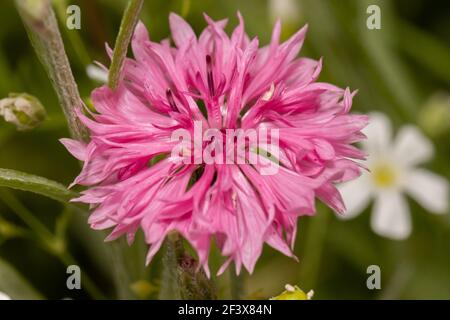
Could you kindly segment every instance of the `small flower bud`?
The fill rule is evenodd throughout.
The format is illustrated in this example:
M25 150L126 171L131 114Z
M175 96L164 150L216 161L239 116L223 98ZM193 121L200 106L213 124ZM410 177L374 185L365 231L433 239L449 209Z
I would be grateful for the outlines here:
M279 295L275 297L271 298L271 300L311 300L314 294L313 290L311 290L307 293L303 292L297 285L293 286L289 284L286 284L285 288L286 290Z
M21 131L36 128L46 117L46 112L39 100L35 97L25 93L15 94L17 93L11 93L8 98L0 99L0 116L4 118L6 121L16 125L17 129Z

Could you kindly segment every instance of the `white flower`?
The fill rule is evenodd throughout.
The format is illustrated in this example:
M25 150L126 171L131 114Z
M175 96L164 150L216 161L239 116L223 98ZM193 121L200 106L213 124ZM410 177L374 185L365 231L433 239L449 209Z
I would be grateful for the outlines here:
M91 64L86 67L86 72L89 78L95 81L102 83L107 83L108 79L108 71L100 66L95 64Z
M11 300L11 298L9 296L2 292L0 292L0 300Z
M417 128L411 125L407 125L400 128L395 140L391 142L391 125L389 119L382 113L372 113L370 117L370 123L364 131L368 138L363 144L363 148L368 154L367 166L370 171L364 173L360 178L350 182L342 184L339 188L347 208L344 218L352 218L366 208L373 197L374 203L371 218L371 225L373 230L380 235L395 239L405 239L410 235L412 228L409 207L403 193L406 193L416 200L419 204L432 213L445 213L448 209L448 181L444 178L424 169L416 168L416 166L430 160L434 153L432 144Z

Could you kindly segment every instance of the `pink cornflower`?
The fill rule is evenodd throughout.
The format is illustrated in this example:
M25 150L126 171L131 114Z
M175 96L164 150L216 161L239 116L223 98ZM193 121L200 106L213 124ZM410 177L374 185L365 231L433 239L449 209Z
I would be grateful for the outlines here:
M146 28L141 22L137 25L132 41L133 58L126 61L120 86L115 92L104 86L93 91L92 99L96 112L89 117L79 112L80 119L89 128L91 140L88 144L64 138L62 142L76 158L84 162L83 170L73 183L89 187L76 201L90 204L92 212L88 222L93 229L114 228L106 240L114 240L125 233L130 244L137 230L141 228L150 247L147 259L148 263L161 246L167 234L172 231L179 232L197 252L200 266L209 274L208 257L213 238L226 260L217 274L221 274L232 260L235 264L237 274L244 267L251 273L265 243L291 257L296 234L298 216L315 214L315 197L319 198L337 212L345 211L342 199L334 184L360 176L360 166L350 159L364 159L363 153L351 144L365 138L361 131L368 121L366 116L349 114L354 93L326 83L316 82L322 67L322 60L317 61L307 58L297 58L305 37L306 26L284 43L279 42L281 24L276 22L269 46L259 48L258 38L250 39L244 31L244 21L238 13L239 23L230 37L224 31L227 20L214 21L205 15L208 25L198 39L188 24L175 13L169 17L174 48L167 39L159 43L150 41ZM199 121L204 129L248 129L277 128L279 133L276 162L280 164L277 174L261 175L262 164L228 164L185 163L173 161L170 155L177 142L171 139L172 133L181 128L191 132ZM248 152L259 152L249 148Z

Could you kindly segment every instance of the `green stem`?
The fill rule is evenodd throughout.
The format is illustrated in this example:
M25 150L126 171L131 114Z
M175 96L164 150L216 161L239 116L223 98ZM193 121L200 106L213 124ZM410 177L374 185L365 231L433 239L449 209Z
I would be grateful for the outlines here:
M23 206L17 198L7 189L0 189L0 198L10 209L16 213L18 217L26 223L30 228L35 231L38 236L42 239L46 239L47 240L53 238L53 234L27 209Z
M143 4L143 0L130 0L124 12L115 45L111 64L108 77L108 85L111 89L115 90L119 83L122 69L127 53L129 44L135 27L138 21L138 17L141 10Z
M243 298L244 294L244 282L245 278L242 272L240 275L236 275L235 269L230 267L229 269L230 285L231 298L234 300L239 300Z
M131 290L130 284L131 284L129 271L125 263L124 250L126 244L123 243L123 239L118 239L112 243L111 242L110 250L113 268L113 273L116 291L117 298L121 300L127 300L136 298L133 294Z
M188 16L191 6L191 0L183 0L182 3L181 9L181 13L182 17L186 18Z
M166 240L165 249L163 259L163 263L164 267L162 273L162 277L161 286L159 294L159 298L164 300L169 299L177 300L181 299L181 295L178 286L178 276L177 272L178 266L178 261L179 257L183 255L182 241L178 234L169 234Z
M116 39L112 60L108 76L108 85L111 89L115 90L119 84L122 68L127 54L128 48L133 32L138 20L138 17L143 5L143 0L130 0L124 12L121 23L118 35ZM129 278L126 266L124 264L124 257L121 243L117 241L111 247L112 258L115 267L114 274L117 295L119 299L128 299L133 298L130 288Z
M198 270L198 265L197 261L187 254L184 248L183 241L178 233L174 232L167 236L165 247L165 253L163 261L165 267L163 271L160 294L158 298L163 299L203 300L217 299L213 283L202 270Z
M80 121L75 113L75 109L81 107L83 103L79 94L64 47L55 16L49 0L16 0L16 6L27 31L28 35L38 57L45 69L49 77L56 92L69 126L69 129L73 137L80 140L86 140L88 136L86 128Z
M304 264L301 270L300 281L302 287L309 288L314 288L316 284L318 273L320 270L321 260L324 242L325 242L327 227L329 219L329 213L327 209L325 212L319 212L316 216L311 219L308 231L305 248L305 252L302 260Z

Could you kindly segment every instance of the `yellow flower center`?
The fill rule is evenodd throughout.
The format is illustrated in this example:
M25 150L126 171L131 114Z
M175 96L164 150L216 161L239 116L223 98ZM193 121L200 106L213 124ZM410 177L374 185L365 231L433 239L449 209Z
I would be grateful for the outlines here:
M376 186L381 188L385 188L392 187L396 182L397 178L397 174L395 168L393 168L393 166L385 164L380 164L371 168L373 181Z

